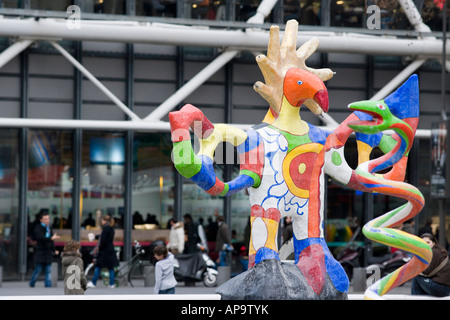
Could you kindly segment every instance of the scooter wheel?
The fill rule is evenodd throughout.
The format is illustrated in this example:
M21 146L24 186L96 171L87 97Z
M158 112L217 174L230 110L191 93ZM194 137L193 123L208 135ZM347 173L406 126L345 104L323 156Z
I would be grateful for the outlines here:
M217 275L213 274L209 274L205 272L203 276L203 282L206 287L213 287L217 285Z

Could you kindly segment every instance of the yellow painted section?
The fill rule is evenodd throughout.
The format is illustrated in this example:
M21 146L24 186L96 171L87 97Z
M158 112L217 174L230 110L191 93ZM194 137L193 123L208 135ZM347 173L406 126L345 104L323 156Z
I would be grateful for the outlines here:
M265 242L264 247L271 249L275 251L278 251L276 241L279 222L271 219L265 218L261 218L263 221L267 229L267 237ZM249 255L256 254L256 251L253 245L252 236L250 238L249 251ZM257 217L251 217L251 225L253 225L253 223Z
M303 189L296 186L293 181L291 176L289 174L289 167L292 160L299 155L308 152L313 152L318 153L323 149L323 145L316 143L307 143L309 144L299 146L291 150L286 156L283 162L283 172L288 174L283 174L286 183L290 191L295 195L302 198L309 198L309 189ZM303 162L299 167L299 173L305 173L306 166ZM304 171L300 172L300 166L303 164L305 167Z
M281 110L278 117L272 125L277 128L295 135L304 135L309 131L309 127L307 123L301 119L300 114L300 107L295 107L290 104L284 95L283 97Z
M240 145L246 140L248 136L243 130L230 126L226 124L215 124L214 129L210 136L204 139L199 139L200 143L200 149L198 153L198 156L202 155L207 156L212 160L213 160L215 150L218 144L224 142L228 142L236 146Z

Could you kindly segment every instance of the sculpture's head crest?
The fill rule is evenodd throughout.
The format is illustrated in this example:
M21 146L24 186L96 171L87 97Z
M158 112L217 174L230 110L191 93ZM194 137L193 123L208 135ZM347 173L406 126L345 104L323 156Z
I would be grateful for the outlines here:
M315 52L319 44L318 38L313 38L306 42L297 50L297 40L298 22L295 20L288 20L286 27L281 45L280 46L279 26L272 26L270 30L269 41L267 52L267 56L260 54L255 58L264 77L265 83L259 81L255 83L254 88L270 105L270 112L267 114L271 114L276 118L280 112L283 96L286 92L283 88L286 75L291 68L295 68L303 70L319 78L322 82L330 79L334 73L329 69L315 69L307 67L305 63L306 59ZM325 111L317 101L318 100L323 104L326 95L322 94L315 99L311 98L304 99L304 103L314 114L320 115Z

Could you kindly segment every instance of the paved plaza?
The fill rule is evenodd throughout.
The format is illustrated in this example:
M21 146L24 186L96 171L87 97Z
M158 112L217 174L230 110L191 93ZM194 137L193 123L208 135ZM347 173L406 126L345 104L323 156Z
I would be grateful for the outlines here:
M220 295L215 293L217 287L207 287L200 283L195 283L195 286L185 286L183 282L179 283L176 289L176 294L172 296L153 294L153 287L145 287L143 282L137 281L134 287L126 286L110 289L99 282L96 288L88 289L84 296L65 296L63 292L63 282L58 280L57 287L45 288L43 281L37 281L35 288L30 288L27 281L3 281L0 291L0 300L20 299L52 299L57 300L74 299L99 300L103 299L114 300L220 300ZM410 281L399 287L394 289L390 293L385 296L386 300L428 300L432 299L443 300L450 300L450 297L446 298L435 298L420 296L410 296L410 289L411 283ZM354 292L353 286L350 286L349 293L349 300L363 300L363 292Z

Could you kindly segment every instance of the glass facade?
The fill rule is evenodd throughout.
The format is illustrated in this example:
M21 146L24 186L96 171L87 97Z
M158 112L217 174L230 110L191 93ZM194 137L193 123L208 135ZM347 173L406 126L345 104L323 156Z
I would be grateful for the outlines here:
M31 129L27 131L27 159L23 163L20 158L20 130L0 128L0 261L5 279L18 277L20 258L20 226L20 201L26 201L25 216L29 223L28 232L38 212L49 212L53 228L61 235L60 245L73 236L72 214L79 214L79 239L87 243L87 232L99 232L97 217L107 213L114 217L118 246L123 245L128 231L132 240L153 241L146 236L145 230L166 229L169 218L190 213L196 222L202 222L206 226L219 215L229 215L236 241L245 241L250 206L246 189L234 194L228 204L223 198L211 196L189 181L179 177L172 164L170 133L133 132L131 162L127 164L127 133L122 132L82 130L81 135L81 153L78 158L73 148L75 134L74 130ZM176 10L181 1L171 0L150 1L128 0L91 0L57 1L34 0L24 1L0 0L0 8L16 8L65 12L68 5L77 4L87 13L126 15L130 11L138 17L177 17L177 12L183 12L183 18L206 20L224 20L245 21L255 13L260 1L241 0L232 2L220 0L183 1L183 10ZM402 30L411 28L397 1L355 0L285 0L279 3L279 14L269 16L265 22L285 22L290 19L297 19L301 25L366 28L367 6L374 4L381 8L381 28ZM327 179L327 240L331 247L347 241L357 225L361 226L367 219L367 202L372 201L375 217L400 205L398 199L378 194L369 197ZM428 167L430 152L420 152L415 155L413 170L408 175L425 195L427 204L417 221L418 227L422 226L427 218L433 217L433 225L436 229L438 205L430 196L430 171ZM418 7L426 24L435 32L442 28L442 1L425 1ZM373 67L381 66L386 69L403 63L400 57L375 57ZM185 49L185 58L198 58L205 51L211 60L216 52L210 48ZM101 80L116 84L121 91L131 80L107 73ZM178 81L174 66L172 72L163 79L140 79L141 83L174 83ZM346 157L352 167L356 167L356 144L350 139L346 147ZM74 180L79 178L80 186L79 212L73 212L74 194ZM21 168L27 170L27 182L24 195L20 194L20 173ZM141 108L158 106L159 100L149 102L146 96L135 105ZM28 237L27 265L27 273L32 269L32 242ZM223 160L216 165L216 175L225 181L225 166ZM42 100L45 104L72 103L71 97L57 100ZM229 166L231 178L237 175L239 167L236 161ZM54 77L41 71L33 79L48 79ZM176 193L180 191L181 211L176 213ZM12 71L7 71L1 79L20 78ZM18 103L19 98L1 96L4 101ZM420 150L428 150L428 142L424 139L420 141ZM212 83L221 89L224 83L221 78ZM83 97L85 106L98 100ZM252 86L242 80L235 88ZM334 92L349 89L330 85ZM125 224L129 217L132 229L126 231ZM59 79L71 81L71 76L59 75ZM159 57L156 64L168 62ZM145 72L136 69L137 78ZM245 105L245 113L254 106ZM77 177L75 172L78 165L81 169ZM159 92L152 92L150 96L158 96ZM126 194L132 197L127 204ZM422 170L415 170L419 162ZM146 51L141 60L146 62ZM87 223L92 216L93 225ZM362 70L366 66L356 66Z
M83 132L81 181L82 213L80 217L80 223L86 225L85 220L90 217L96 220L103 215L108 214L114 218L114 227L123 229L124 185L125 147L125 139L123 133L116 133L94 132ZM96 227L99 227L97 220Z
M62 246L72 235L72 197L74 157L73 152L73 132L69 130L28 130L28 183L26 199L30 232L34 217L41 212L49 212L54 231L63 236L57 245ZM80 227L80 241L87 242L87 232L98 232L97 214L111 214L115 221L117 246L122 246L125 231L123 225L124 214L125 166L125 133L83 131L82 138ZM132 196L133 232L157 229L166 229L168 220L174 216L175 178L176 173L171 161L172 144L168 133L136 133L133 140L132 181ZM4 279L17 278L17 246L18 194L18 130L1 129L0 212L0 263L4 268ZM327 179L327 240L331 250L350 239L353 231L365 221L365 195ZM196 185L182 179L182 215L190 213L195 221L206 226L215 221L217 216L225 214L224 199L207 194ZM235 243L245 243L250 207L247 191L243 190L231 197L230 220ZM377 194L372 198L375 216L388 211L401 204L398 199ZM349 141L345 151L351 167L356 167L356 153L354 141ZM426 169L417 176L419 186L429 199L427 192L427 174ZM431 201L430 205L425 208L418 221L421 226L437 206ZM223 179L225 166L219 160L215 170L219 179ZM29 249L27 273L32 271L33 251ZM230 166L232 170L231 177L237 176L238 163ZM427 163L430 156L421 152L420 162ZM86 223L91 216L94 220L94 226ZM144 235L140 240L152 242ZM32 249L31 238L27 248ZM133 233L133 239L140 236Z
M0 136L0 228L0 264L3 268L3 273L6 275L17 276L18 268L18 246L19 242L18 236L19 212L18 208L19 204L19 187L17 178L19 173L19 159L18 155L19 145L19 131L11 129L2 129Z
M169 219L174 216L174 193L175 181L174 183L175 170L171 160L172 144L170 140L170 134L166 133L150 134L136 133L134 137L133 164L133 184L132 199L133 229L146 228L166 228Z
M81 12L88 13L119 15L126 15L128 11L139 17L166 17L171 18L176 17L200 20L235 21L246 21L256 13L260 0L191 0L187 1L173 0L63 0L59 1L41 0L20 1L16 0L0 0L0 8L20 8L38 10L65 12L68 6L75 4L81 8ZM381 29L407 30L412 28L400 5L397 0L284 0L279 2L281 14L274 15L270 13L265 22L285 23L288 19L295 19L302 25L315 25L345 27L366 28L366 21L373 11L367 11L369 6L376 6L379 10L381 20L380 25ZM414 1L425 23L434 31L442 31L443 0L425 0L423 1ZM329 10L322 10L329 7ZM450 15L450 10L446 15Z
M29 130L28 135L28 184L26 197L27 199L27 205L28 219L30 223L27 230L30 242L28 245L28 272L32 272L33 262L33 244L32 235L35 224L39 222L39 215L42 213L49 213L50 219L50 224L55 232L61 235L61 242L65 242L71 238L70 232L72 220L72 202L73 158L72 147L73 135L72 131L43 130Z

